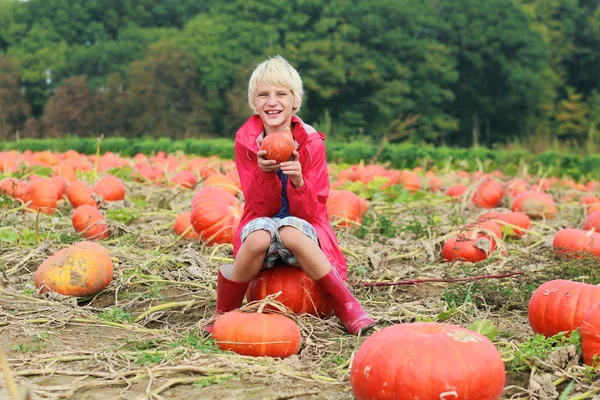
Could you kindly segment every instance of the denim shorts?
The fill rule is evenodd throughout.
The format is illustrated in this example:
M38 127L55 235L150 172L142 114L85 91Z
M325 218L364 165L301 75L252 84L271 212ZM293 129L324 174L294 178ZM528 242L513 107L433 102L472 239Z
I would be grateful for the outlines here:
M265 256L262 269L267 269L272 268L275 264L280 263L286 264L294 266L299 266L298 261L291 251L284 246L279 234L279 229L283 226L291 226L299 230L316 243L319 244L317 232L309 222L299 218L290 216L283 218L272 218L264 217L255 219L251 221L242 229L241 236L242 243L250 233L259 230L265 230L271 232L271 242L268 250Z

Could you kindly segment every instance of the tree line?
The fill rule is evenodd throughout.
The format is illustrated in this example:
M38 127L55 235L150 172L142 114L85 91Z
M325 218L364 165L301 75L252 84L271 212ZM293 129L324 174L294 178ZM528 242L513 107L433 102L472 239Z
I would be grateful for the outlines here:
M144 137L233 137L237 127L251 114L247 104L247 80L254 66L268 56L281 53L301 72L306 94L300 116L327 134L340 140L364 137L389 140L465 146L473 144L570 142L582 145L600 142L597 130L600 120L600 0L292 0L283 2L272 0L85 0L0 0L0 140L14 140L17 131L20 137L60 137L64 135Z

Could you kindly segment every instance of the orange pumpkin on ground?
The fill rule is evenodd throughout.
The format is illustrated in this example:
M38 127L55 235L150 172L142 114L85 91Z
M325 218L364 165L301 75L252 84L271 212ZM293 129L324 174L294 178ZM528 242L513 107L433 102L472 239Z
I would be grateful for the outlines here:
M275 160L277 164L289 160L295 148L295 143L290 130L286 130L283 132L273 132L265 136L265 137L261 144L261 150L266 150L267 154L263 157L268 160Z
M96 207L85 204L75 209L72 218L72 223L76 232L89 239L95 239L100 240L108 237L108 227L103 215L101 213Z
M284 358L298 353L301 343L301 335L297 324L289 318L281 314L249 313L238 311L231 311L217 317L211 331L211 335L221 350L229 350L242 355L258 357L263 356Z
M590 308L600 302L600 287L584 283L565 280L553 280L544 283L536 289L532 295L528 305L528 319L533 332L549 337L565 331L570 332L580 327L586 314Z
M182 171L171 177L170 181L175 184L181 186L185 188L191 189L195 187L197 183L197 179L193 172L189 171Z
M528 190L530 186L528 182L524 180L520 179L513 179L506 183L506 192L512 197L516 196L518 194Z
M600 199L593 195L585 195L587 196L583 196L580 200L580 204L583 205L589 205L600 202Z
M598 210L588 215L584 223L583 229L588 230L595 229L595 231L600 232L600 210Z
M547 219L553 219L556 215L557 211L555 203L552 197L548 194L544 192L526 191L515 196L510 209L515 212L522 212L526 214L531 218L538 219L544 218Z
M504 195L504 190L501 184L497 181L489 179L478 186L472 198L473 203L480 207L487 208L493 208L498 206Z
M57 199L56 190L49 180L43 179L37 179L29 183L28 189L29 197L31 203L27 208L46 214L51 215L55 213L57 204Z
M224 190L230 194L234 196L240 191L240 188L232 178L226 175L217 173L208 177L204 182L205 187L213 187L220 188Z
M600 303L597 303L591 307L585 315L580 328L582 354L585 363L594 367L598 367L600 363Z
M22 201L26 204L29 200L29 194L28 190L29 182L25 180L21 181L16 178L5 178L0 181L0 195L5 194L14 198Z
M66 191L67 198L74 208L77 208L82 205L87 204L92 206L97 207L96 202L92 195L92 192L88 185L82 181L78 180L71 183L68 187Z
M233 243L235 234L239 224L242 212L242 206L240 202L237 198L221 189L210 187L206 187L197 191L192 201L191 215L190 220L195 231L199 234L202 241L209 245L216 244Z
M564 257L568 259L575 258L581 258L581 256L586 254L589 255L600 256L600 233L596 232L593 230L587 231L583 230L566 228L558 231L555 235L552 247L556 255Z
M403 170L400 174L398 179L400 184L402 184L405 189L412 193L413 193L419 190L421 186L420 178L415 172L407 170Z
M587 214L589 215L597 211L600 211L600 203L595 203L588 205L587 210Z
M261 300L274 293L282 292L276 299L288 308L295 314L307 313L313 315L323 317L333 315L334 311L327 298L326 294L320 288L315 281L311 278L300 268L287 265L279 265L269 269L261 271L251 282L247 290L246 296L248 302Z
M354 222L359 224L362 222L363 208L366 202L353 192L345 190L331 190L326 205L327 213L329 221L334 221L337 219L341 219L338 225L341 226L350 226L355 225Z
M373 334L361 344L353 358L350 374L350 381L353 392L358 400L409 399L433 400L448 399L475 400L492 400L500 398L504 389L506 377L504 364L500 354L492 342L481 334L456 325L431 322L417 322L388 326Z
M110 255L106 249L98 243L85 241L70 246L59 251L44 261L38 268L35 275L35 284L41 293L48 289L67 296L77 296L81 297L93 295L99 292L109 285L113 277L114 270Z
M125 196L126 189L124 184L120 179L116 177L111 175L107 175L100 179L92 189L92 191L102 196L104 200L109 202L123 200Z
M496 249L495 242L487 235L477 234L473 236L460 235L449 239L444 243L442 250L442 258L447 261L461 261L476 262L484 260Z
M456 185L448 188L445 193L448 197L449 196L457 198L460 197L464 194L467 189L467 185Z
M68 181L64 178L61 176L54 176L50 178L50 181L54 188L56 192L57 200L59 201L63 199L63 195L65 194L67 186L68 186Z
M186 234L182 238L192 240L197 240L199 237L198 233L194 230L191 224L190 217L191 219L191 212L182 212L176 216L174 225L174 229L175 233L179 236Z
M531 226L531 220L526 214L519 212L489 212L482 215L479 219L489 218L493 219L497 222L501 229L507 236L520 237L524 236ZM507 226L506 224L511 224L519 228L516 228Z

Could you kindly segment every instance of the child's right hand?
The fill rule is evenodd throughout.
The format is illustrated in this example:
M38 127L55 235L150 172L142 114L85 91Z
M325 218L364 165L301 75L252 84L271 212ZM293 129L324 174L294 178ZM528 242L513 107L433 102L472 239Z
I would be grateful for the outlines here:
M257 152L258 164L260 169L264 172L273 172L280 168L280 164L277 164L275 160L270 160L264 159L264 155L266 155L267 151L265 150L261 150Z
M263 158L267 154L267 150L260 150L257 152L258 164L260 169L264 172L273 172L280 168L280 164L277 164L275 160L268 160ZM260 149L262 142L260 138L258 144Z

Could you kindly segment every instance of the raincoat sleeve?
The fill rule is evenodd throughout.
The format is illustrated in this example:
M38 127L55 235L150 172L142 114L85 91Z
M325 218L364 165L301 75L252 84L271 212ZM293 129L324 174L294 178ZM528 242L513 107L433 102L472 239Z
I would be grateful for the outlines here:
M235 160L239 175L245 200L245 207L249 207L255 214L266 217L270 217L276 214L281 207L281 182L274 172L268 173L264 172L259 168L255 154L251 152L241 144L237 142L235 144Z
M315 222L319 215L326 215L326 204L330 189L329 178L326 159L326 152L324 144L322 140L315 140L308 143L301 156L302 170L304 181L304 185L300 188L296 188L292 185L291 180L288 180L287 193L290 209L290 214L294 216L305 220L311 223Z

